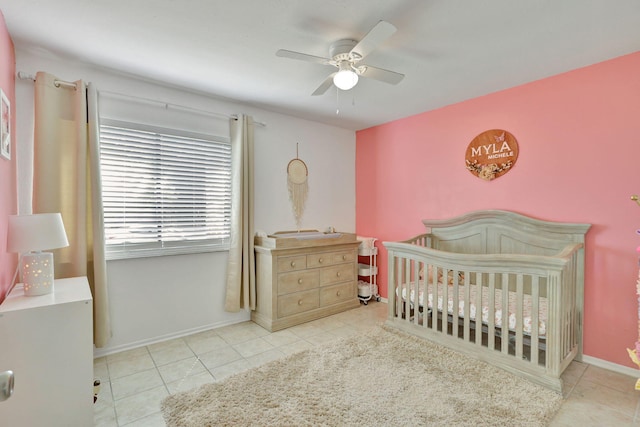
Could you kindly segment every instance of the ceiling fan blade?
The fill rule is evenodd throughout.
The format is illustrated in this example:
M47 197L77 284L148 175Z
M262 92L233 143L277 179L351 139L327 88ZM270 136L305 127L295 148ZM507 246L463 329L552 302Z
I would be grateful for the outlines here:
M310 55L288 50L281 49L276 52L276 56L289 58L292 59L318 63L326 65L330 65L330 59L316 56Z
M312 94L312 96L315 96L324 94L333 84L333 78L336 73L333 73L328 76Z
M378 46L396 32L396 27L390 23L385 21L379 21L351 51L350 54L356 54L361 59L368 55L370 53Z
M364 77L374 79L385 82L391 84L398 84L404 78L404 74L399 73L379 68L366 65L362 65L361 67L366 69L359 74Z

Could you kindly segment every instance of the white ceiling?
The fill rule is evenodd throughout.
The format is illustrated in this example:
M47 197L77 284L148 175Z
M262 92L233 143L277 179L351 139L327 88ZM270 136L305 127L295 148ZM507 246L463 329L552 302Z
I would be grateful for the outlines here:
M0 0L0 6L17 50L35 51L45 55L73 59L216 96L230 98L266 109L356 130L387 122L613 58L640 50L640 0L236 0ZM311 97L312 93L334 68L275 56L277 49L287 49L327 58L330 43L343 38L361 39L380 19L394 24L398 31L361 62L406 74L404 80L396 86L363 78L353 90L338 93L334 86L322 96ZM18 70L33 74L39 70ZM62 76L73 80L83 76Z

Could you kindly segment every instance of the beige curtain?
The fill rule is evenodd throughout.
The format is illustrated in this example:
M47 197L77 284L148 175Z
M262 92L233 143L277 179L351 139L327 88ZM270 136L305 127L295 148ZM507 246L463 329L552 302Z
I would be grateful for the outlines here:
M70 245L54 252L56 278L86 276L90 283L94 305L94 342L97 348L105 346L111 334L104 249L104 236L99 159L97 92L90 82L86 87L84 81L75 81L75 87L59 85L55 76L41 72L36 75L35 89L33 213L61 212Z
M256 302L255 277L254 239L254 148L254 126L253 119L249 116L241 115L236 119L230 119L232 158L232 199L230 248L227 269L227 276L225 306L225 311L236 312L243 308L247 310L254 310Z

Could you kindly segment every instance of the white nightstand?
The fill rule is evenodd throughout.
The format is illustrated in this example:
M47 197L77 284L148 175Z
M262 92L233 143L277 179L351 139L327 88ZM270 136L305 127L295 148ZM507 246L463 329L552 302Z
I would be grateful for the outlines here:
M0 306L0 371L11 370L15 373L15 386L13 396L0 404L0 424L10 426L93 426L93 312L92 298L87 279L83 277L55 280L53 294L25 297L21 284L17 285Z

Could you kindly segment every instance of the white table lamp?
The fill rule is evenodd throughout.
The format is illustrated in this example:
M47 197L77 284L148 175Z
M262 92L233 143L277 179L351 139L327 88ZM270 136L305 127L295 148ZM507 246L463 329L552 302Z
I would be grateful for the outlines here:
M20 254L20 268L25 296L31 296L43 295L53 292L54 274L53 253L41 251L65 247L69 245L60 213L45 213L43 214L21 215L9 215L7 247L7 251Z

